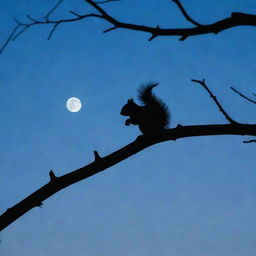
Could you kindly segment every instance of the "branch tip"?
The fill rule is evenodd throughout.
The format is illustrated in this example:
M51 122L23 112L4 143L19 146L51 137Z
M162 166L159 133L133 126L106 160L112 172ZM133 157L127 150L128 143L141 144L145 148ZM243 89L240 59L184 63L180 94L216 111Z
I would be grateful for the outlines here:
M232 124L237 124L239 123L235 121L229 116L220 103L217 99L217 98L211 91L208 87L205 82L205 79L202 79L202 82L201 80L191 79L191 81L199 84L203 86L202 87L206 90L217 106L219 110L224 116L226 119L227 120Z
M182 4L181 4L179 0L172 0L177 6L178 7L185 18L185 19L194 25L195 25L198 27L204 26L203 25L197 22L189 16L187 12L184 8Z
M246 96L236 89L235 88L231 86L230 89L232 90L240 96L250 102L256 104L256 101L253 100ZM256 95L254 94L253 94L254 96Z
M118 28L115 26L114 27L110 27L110 28L103 31L103 33L106 33L116 29Z

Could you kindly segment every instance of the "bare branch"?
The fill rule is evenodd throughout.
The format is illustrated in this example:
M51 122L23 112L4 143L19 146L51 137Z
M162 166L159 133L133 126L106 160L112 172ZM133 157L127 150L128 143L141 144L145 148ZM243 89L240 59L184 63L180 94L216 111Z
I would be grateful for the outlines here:
M40 21L35 19L28 15L27 18L32 22L25 24L19 24L25 27L18 35L15 35L16 30L11 32L7 40L4 44L0 50L0 54L6 46L10 40L15 39L26 30L30 27L36 25L63 23L80 21L89 17L93 17L102 19L108 22L112 25L111 28L107 29L103 31L104 33L120 28L149 33L151 37L147 40L150 41L159 36L178 36L180 41L184 41L189 37L197 35L209 34L210 33L217 34L225 30L233 27L242 26L256 26L256 15L249 14L238 12L233 12L230 17L220 20L210 24L203 25L197 22L188 15L184 8L181 4L179 0L172 0L178 7L181 11L184 17L191 23L196 27L186 28L168 28L150 27L148 26L122 22L109 15L105 10L101 8L98 4L108 3L118 0L113 0L99 1L95 2L91 0L83 0L97 10L101 14L95 14L95 13L80 15L72 11L69 12L77 18L69 19L49 20L50 14L59 6L62 1L59 1L51 10L46 16L46 20ZM53 31L56 29L54 27ZM48 38L52 36L51 34Z
M158 36L180 36L180 41L184 41L187 38L191 36L206 34L211 33L217 34L220 32L230 28L243 25L256 26L256 15L247 14L243 13L236 12L232 13L230 17L218 21L207 25L203 25L197 22L189 16L179 1L180 0L173 0L182 12L185 18L194 25L197 27L187 28L173 28L161 29L153 27L149 27L147 26L121 22L112 17L95 2L91 0L84 0L102 14L102 18L109 22L117 28L122 28L144 32L150 33L152 35L149 41Z
M95 1L96 4L103 4L111 2L116 2L121 0L106 0L104 1Z
M210 96L214 101L218 107L220 112L221 112L228 121L232 124L236 124L237 122L235 121L228 115L219 102L216 97L210 90L205 83L205 82L204 78L201 82L201 80L197 80L193 79L190 81L201 84L205 90L209 93Z
M105 170L114 165L139 152L152 145L171 140L174 141L181 138L199 136L222 135L245 135L256 136L256 124L236 124L205 125L183 126L179 125L175 128L166 130L157 136L158 137L151 138L140 136L136 140L120 149L104 157L100 157L97 151L94 151L95 158L93 162L79 169L62 176L56 177L51 171L49 174L51 178L50 182L46 184L17 204L10 208L0 216L0 231L5 228L34 207L42 205L42 202L64 188L98 173Z
M25 32L29 27L30 26L23 26L23 29L22 29L16 34L12 37L12 41L16 40L19 36Z
M59 0L55 6L45 15L44 19L46 19L47 20L52 13L56 10L63 1L64 0Z
M55 23L52 29L49 34L48 38L46 39L50 40L57 27L60 23L56 23L56 25Z
M172 0L178 7L181 11L185 18L187 20L193 24L197 26L202 26L202 25L191 18L186 11L182 5L179 0Z
M82 16L77 13L71 10L69 12L75 16L77 17L81 17Z
M106 33L111 31L117 29L117 27L111 27L103 31L103 33Z
M17 30L20 26L20 24L17 24L10 34L9 36L3 45L0 49L0 54L1 54L8 44L12 39L15 34Z
M231 89L240 96L244 98L250 102L254 103L255 105L256 103L256 101L253 100L249 98L237 90L233 87L230 87L230 89Z

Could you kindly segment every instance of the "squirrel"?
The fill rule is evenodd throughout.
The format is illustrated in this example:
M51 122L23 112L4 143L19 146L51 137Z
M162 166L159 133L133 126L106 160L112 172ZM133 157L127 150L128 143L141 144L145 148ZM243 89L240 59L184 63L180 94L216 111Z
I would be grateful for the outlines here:
M170 113L166 104L154 94L153 95L152 89L158 85L158 83L150 83L139 87L138 92L138 97L139 101L144 105L141 106L136 104L133 99L128 99L128 101L122 108L120 114L124 116L129 116L129 119L125 120L125 125L128 126L131 124L138 125L143 135L148 135L153 136L151 135L157 134L168 128L170 117Z

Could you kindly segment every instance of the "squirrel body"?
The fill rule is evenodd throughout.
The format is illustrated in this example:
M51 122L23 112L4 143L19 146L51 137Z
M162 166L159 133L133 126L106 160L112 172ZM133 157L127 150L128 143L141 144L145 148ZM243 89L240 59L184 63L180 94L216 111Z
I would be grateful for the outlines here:
M144 86L141 86L138 91L138 97L140 101L143 105L141 106L136 104L133 99L128 99L128 101L122 108L120 114L124 116L129 116L129 120L128 118L125 122L127 126L131 124L138 125L140 130L144 135L147 134L151 135L156 134L166 129L169 123L170 118L170 114L167 105L152 92L152 89L158 85L158 83L151 83Z

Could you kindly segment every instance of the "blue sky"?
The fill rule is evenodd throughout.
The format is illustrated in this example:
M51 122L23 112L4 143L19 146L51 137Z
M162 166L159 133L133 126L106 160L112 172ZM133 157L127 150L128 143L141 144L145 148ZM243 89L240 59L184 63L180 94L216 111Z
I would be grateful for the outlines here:
M256 64L254 55L256 38L254 27L242 27L228 30L218 35L208 35L192 37L181 43L176 37L160 37L149 43L147 34L124 30L118 30L105 34L100 32L110 26L105 22L93 19L84 21L60 26L50 41L46 40L51 28L47 26L34 27L8 46L0 58L0 152L1 160L0 183L0 212L4 211L49 181L48 173L52 168L57 175L62 175L87 164L93 160L93 150L97 150L104 156L131 142L139 133L137 126L124 126L125 118L118 113L128 98L136 98L136 90L140 84L149 81L157 81L161 85L154 92L168 104L171 112L171 128L179 123L185 125L227 123L202 87L189 80L205 78L208 85L231 116L239 122L255 123L255 106L236 95L228 87L233 86L248 95L255 92ZM133 256L152 255L194 256L255 255L256 227L256 203L255 144L243 144L244 137L233 136L211 136L213 137L190 138L155 145L95 176L69 187L45 201L42 208L34 209L12 224L1 233L0 251L2 255L15 256L45 255L82 256L116 255ZM190 26L183 18L176 6L170 0L146 1L125 0L103 6L114 16L125 21L148 25L173 26ZM183 0L183 4L192 17L203 23L208 23L229 16L232 11L255 13L256 4L254 0L221 1ZM32 1L2 0L0 12L0 39L2 43L15 25L11 17L24 21L26 13L40 19L51 7L52 1L36 0ZM67 11L71 9L81 13L90 12L91 8L80 0L65 1L53 17L68 17ZM80 98L83 106L79 113L67 112L65 105L67 99L73 96Z

